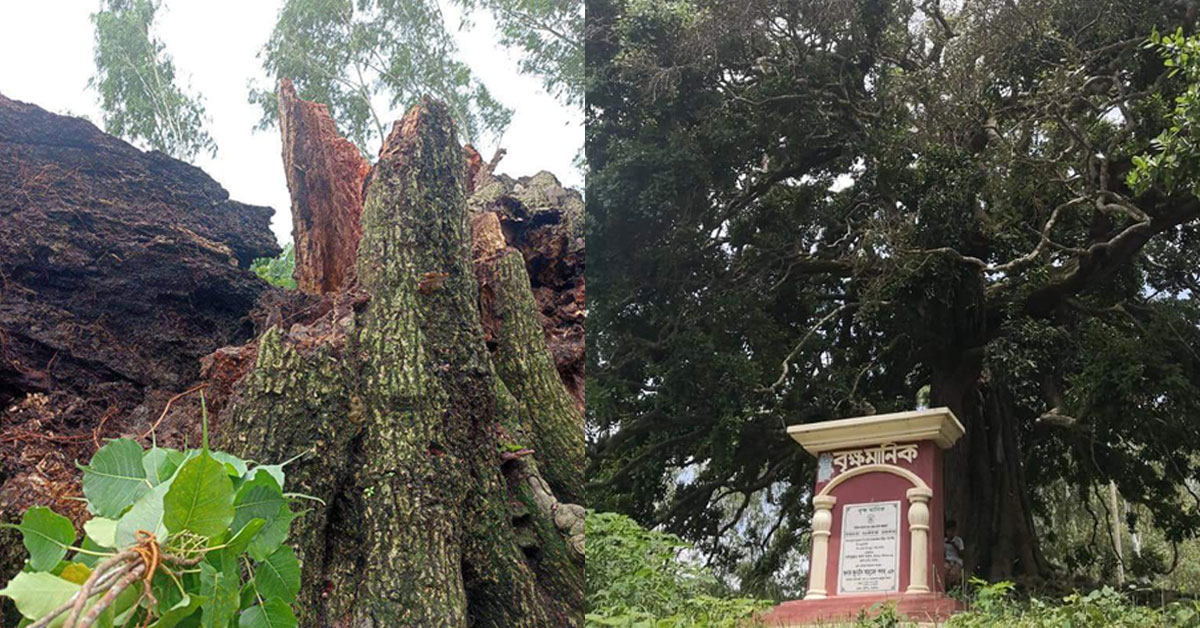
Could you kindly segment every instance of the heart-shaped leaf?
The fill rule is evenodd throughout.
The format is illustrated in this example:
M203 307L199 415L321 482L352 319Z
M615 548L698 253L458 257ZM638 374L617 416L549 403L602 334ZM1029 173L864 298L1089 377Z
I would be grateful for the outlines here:
M93 456L90 465L81 467L83 474L83 491L93 512L102 517L116 519L152 486L146 477L143 461L143 449L135 442L128 439L117 439L109 442Z
M267 523L259 533L253 537L247 550L248 554L256 561L264 560L274 552L283 542L287 537L291 523L297 516L285 503L272 518L268 519Z
M300 564L292 548L285 546L279 548L264 561L257 563L255 569L255 583L260 594L267 598L278 598L290 603L295 600L300 588L301 580Z
M256 473L254 478L244 484L238 489L234 502L235 515L232 528L239 529L251 519L258 518L270 521L279 513L280 507L287 503L279 485L271 474L264 472Z
M203 628L227 628L238 609L239 603L239 583L236 575L225 571L219 570L207 562L202 562L200 578L201 582L201 593L206 599L202 606L201 620Z
M19 527L23 536L23 543L30 554L29 565L36 571L48 571L54 568L66 554L70 545L74 542L76 534L74 526L70 520L45 507L35 506L27 510Z
M165 497L174 480L157 485L143 496L118 520L115 530L115 543L114 547L123 549L137 544L140 540L137 533L142 530L153 533L160 542L165 542L168 532L164 524L164 505Z
M10 597L21 614L28 619L36 620L52 612L81 590L82 586L45 572L21 572L16 575L4 589L0 590L0 596Z
M278 599L268 600L262 605L255 606L243 612L239 617L238 628L297 628L297 620L288 604Z
M228 529L233 520L234 512L233 504L234 496L232 484L223 464L205 453L183 463L164 498L164 524L170 533L188 530L203 536L212 537Z
M155 447L146 451L143 458L143 466L148 480L151 484L158 485L170 479L178 468L183 462L185 458L183 453L173 449Z
M83 527L87 536L100 546L110 548L116 548L116 529L118 521L102 517L94 517L84 523Z

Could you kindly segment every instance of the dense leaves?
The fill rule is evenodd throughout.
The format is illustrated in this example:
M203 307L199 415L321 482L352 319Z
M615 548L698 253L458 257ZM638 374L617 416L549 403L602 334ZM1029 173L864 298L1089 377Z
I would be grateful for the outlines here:
M93 517L83 524L84 539L77 547L75 525L44 507L31 507L17 527L31 555L24 570L11 580L0 594L12 598L26 625L59 609L87 586L104 582L104 566L115 561L126 566L106 580L111 582L139 567L150 574L152 597L144 596L136 580L107 603L98 595L89 599L87 609L101 603L100 625L170 627L181 623L212 628L236 626L297 626L291 607L300 585L299 563L291 548L283 545L291 520L296 516L280 484L285 476L282 465L259 466L224 453L202 449L183 451L154 447L144 452L134 440L110 440L84 468L84 491ZM61 626L65 615L51 624Z
M1193 602L1175 602L1168 604L1138 605L1108 586L1085 593L1073 593L1058 600L1032 599L1023 601L1015 599L1013 582L1002 582L991 584L976 580L973 584L976 588L969 601L968 612L955 615L945 624L949 628L1094 628L1160 626L1171 626L1179 628L1194 628L1200 626L1200 604Z
M288 242L278 256L273 258L258 258L252 262L251 269L261 278L273 285L287 289L296 289L297 284L294 278L295 264L296 266L294 243Z
M200 96L187 94L177 83L174 65L162 42L153 36L154 17L160 6L158 0L103 0L97 13L92 16L95 27L95 59L96 73L89 83L100 95L106 131L135 143L140 142L182 160L189 160L202 152L216 153L216 146L205 128L205 110Z
M1168 182L1161 170L1129 178L1139 164L1195 162L1172 146L1172 128L1187 128L1195 77L1180 67L1194 19L1173 2L1044 0L1016 4L819 0L672 1L596 0L589 4L587 120L589 246L594 262L588 329L590 506L623 512L692 540L723 574L737 577L748 592L796 594L802 580L780 581L806 549L812 462L785 434L786 425L930 405L950 406L968 430L947 461L947 510L969 534L967 560L979 574L1045 576L1058 569L1038 547L1055 504L1046 487L1068 483L1084 497L1113 480L1124 498L1144 504L1169 543L1186 539L1200 523L1200 511L1188 488L1196 483L1200 436L1194 418L1200 410L1200 304L1196 303L1199 203L1191 191L1198 170L1187 164ZM1148 40L1156 32L1175 34L1162 46Z
M540 77L547 91L569 105L581 105L583 98L584 64L584 5L580 0L456 0L467 11L486 9L496 21L501 37L500 43L521 53L520 67L523 72Z
M462 133L469 139L484 133L498 134L507 124L512 113L500 104L461 60L438 3L427 0L288 0L280 12L273 33L260 55L271 84L252 90L250 99L263 107L262 127L276 123L279 114L274 80L292 78L300 97L328 105L341 131L367 154L375 152L388 131L383 122L388 110L378 111L375 99L380 96L390 109L403 110L427 94L448 104Z
M688 556L691 546L674 535L645 529L628 517L614 513L597 513L589 511L587 517L589 557L588 564L587 627L599 626L677 628L696 626L719 628L733 628L746 625L753 613L770 605L763 601L731 597L709 572L698 564L694 555Z

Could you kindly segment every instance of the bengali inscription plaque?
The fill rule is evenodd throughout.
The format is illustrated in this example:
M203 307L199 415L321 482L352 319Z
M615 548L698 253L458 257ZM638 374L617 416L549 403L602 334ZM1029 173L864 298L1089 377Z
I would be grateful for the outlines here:
M900 501L863 504L849 504L844 507L842 518L838 586L838 593L878 593L897 592L899 588L900 540Z

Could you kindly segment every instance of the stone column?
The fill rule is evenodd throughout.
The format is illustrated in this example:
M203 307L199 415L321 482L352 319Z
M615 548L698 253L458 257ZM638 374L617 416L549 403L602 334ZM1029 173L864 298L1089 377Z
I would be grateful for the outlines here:
M910 581L906 593L929 593L929 547L930 513L928 504L932 496L932 490L925 488L912 488L905 492L910 504L908 512L908 519L910 534Z
M836 497L830 496L816 496L813 500L814 510L812 518L812 551L811 555L808 592L804 599L823 599L827 596L826 583L826 575L828 560L828 541L831 534L832 518L832 508L836 502Z

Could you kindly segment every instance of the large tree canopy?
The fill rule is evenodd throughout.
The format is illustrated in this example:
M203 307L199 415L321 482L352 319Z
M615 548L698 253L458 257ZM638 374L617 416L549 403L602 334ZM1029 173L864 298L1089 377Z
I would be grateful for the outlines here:
M947 461L948 512L968 534L967 566L985 577L1044 576L1057 568L1038 544L1047 532L1049 487L1067 484L1085 496L1112 480L1127 499L1145 504L1169 541L1181 541L1200 523L1200 501L1188 488L1200 475L1193 461L1200 450L1200 305L1197 301L1200 203L1192 190L1197 171L1187 132L1190 72L1175 72L1189 43L1147 44L1153 33L1192 32L1198 3L1152 0L1042 0L940 4L937 0L673 0L594 0L589 3L587 126L589 245L594 261L589 326L589 507L624 512L697 541L716 564L757 588L806 549L813 462L785 433L786 425L929 405L951 407L968 430Z

